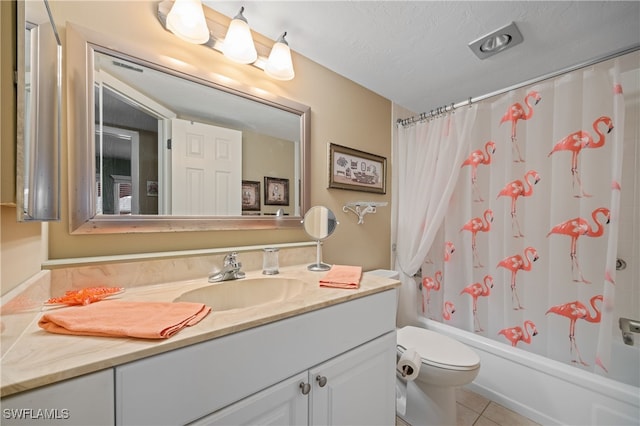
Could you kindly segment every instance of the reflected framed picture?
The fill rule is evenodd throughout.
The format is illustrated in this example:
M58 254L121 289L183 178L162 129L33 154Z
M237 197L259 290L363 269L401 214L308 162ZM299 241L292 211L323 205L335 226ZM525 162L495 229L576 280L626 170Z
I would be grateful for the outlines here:
M329 188L334 188L369 192L386 194L386 180L387 158L354 149L330 143L329 146Z
M289 180L287 179L271 177L264 177L264 189L265 205L282 205L289 206Z
M157 197L158 195L158 182L156 181L146 181L147 195L148 196Z
M242 211L260 211L260 181L254 181L242 180Z

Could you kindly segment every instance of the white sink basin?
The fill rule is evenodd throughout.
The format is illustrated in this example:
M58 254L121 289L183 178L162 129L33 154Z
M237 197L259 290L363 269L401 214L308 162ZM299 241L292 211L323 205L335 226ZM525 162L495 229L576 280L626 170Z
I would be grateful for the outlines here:
M178 301L203 303L211 307L213 311L222 311L243 308L284 301L297 296L301 294L306 282L297 279L281 278L250 278L217 283L186 292L173 301Z

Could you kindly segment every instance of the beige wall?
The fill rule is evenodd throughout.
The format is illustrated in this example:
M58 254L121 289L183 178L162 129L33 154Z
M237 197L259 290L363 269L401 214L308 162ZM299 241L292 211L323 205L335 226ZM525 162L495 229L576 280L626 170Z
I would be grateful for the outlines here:
M11 48L15 43L14 22L15 4L7 1L0 1L0 103L2 107L0 114L0 205L0 274L0 296L41 269L40 265L43 259L42 250L45 246L40 223L24 223L18 224L16 220L15 197L15 150L16 146L15 105L15 87L13 83L13 70L15 66L15 50Z
M14 33L16 8L14 2L0 1L0 100L2 107L0 115L0 137L2 142L0 146L0 189L0 203L6 205L15 203L15 189L16 185L15 176L15 133L16 129L15 122L15 109L16 101L13 74L16 59L15 50L10 47L16 43L16 38Z
M164 30L156 19L157 2L69 1L56 1L50 3L64 43L66 22L72 22L90 29L163 51L170 55L174 52L201 62L219 74L310 106L312 111L311 128L311 202L328 206L335 212L340 224L336 232L324 245L324 260L331 263L358 264L367 269L388 267L390 256L390 207L379 208L377 214L366 215L365 225L358 225L355 215L341 211L344 203L358 200L391 201L391 102L315 63L294 53L295 79L286 83L270 79L261 71L251 66L233 64L218 53L201 46L188 45ZM68 229L67 130L63 124L62 141L62 220L49 226L49 255L50 259L252 245L304 241L309 240L303 230L242 231L101 235L70 235ZM331 142L383 156L388 158L387 195L332 189L327 189L328 179L327 146ZM74 118L67 113L66 93L63 102L63 123ZM295 51L295 34L290 35L290 45ZM269 40L257 35L267 45ZM13 226L2 221L2 227Z

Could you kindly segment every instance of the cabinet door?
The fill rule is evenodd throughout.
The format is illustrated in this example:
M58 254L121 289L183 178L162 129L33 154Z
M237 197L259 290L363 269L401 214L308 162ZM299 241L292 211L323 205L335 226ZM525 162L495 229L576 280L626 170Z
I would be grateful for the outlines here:
M394 331L335 358L310 370L310 380L312 387L310 395L310 425L395 425L395 375L396 353L396 335Z
M308 397L301 392L300 383L307 383L308 373L304 372L268 388L203 418L191 423L191 425L300 425L306 425L308 421Z
M113 370L109 369L43 387L1 399L2 411L2 417L0 421L1 425L63 425L68 426L73 425L86 426L111 425L115 424L114 413L114 383Z

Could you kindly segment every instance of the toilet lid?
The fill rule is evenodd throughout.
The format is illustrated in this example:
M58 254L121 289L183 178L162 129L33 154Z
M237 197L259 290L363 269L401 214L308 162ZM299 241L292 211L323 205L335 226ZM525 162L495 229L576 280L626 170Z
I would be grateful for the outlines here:
M422 363L442 368L454 370L471 370L479 367L480 361L478 354L465 345L447 336L425 329L417 327L407 326L397 330L397 345L398 349L401 354L407 349L412 348L421 356Z

